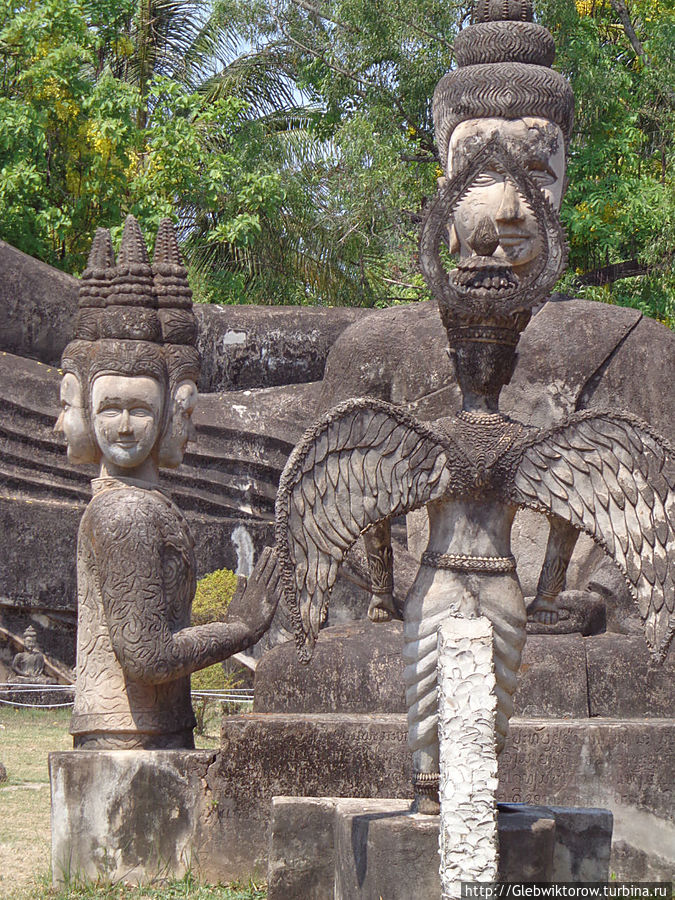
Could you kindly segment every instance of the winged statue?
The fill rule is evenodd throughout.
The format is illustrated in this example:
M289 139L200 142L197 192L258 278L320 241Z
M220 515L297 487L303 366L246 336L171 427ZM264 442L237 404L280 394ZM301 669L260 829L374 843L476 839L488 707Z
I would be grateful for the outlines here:
M381 521L426 506L430 516L430 541L405 605L405 672L412 751L434 741L435 717L428 714L435 701L436 632L439 619L451 614L486 614L495 627L495 661L498 686L498 741L506 736L525 633L524 605L510 549L510 530L517 507L525 507L559 517L600 544L619 566L636 601L652 656L663 660L675 630L675 562L671 556L675 532L675 459L672 448L645 424L628 415L601 411L579 412L559 426L539 431L496 413L463 412L428 425L393 405L373 399L355 399L342 403L306 432L288 460L277 495L277 549L283 577L285 597L301 659L310 659L342 559L359 536Z
M566 182L565 166L573 119L573 97L567 80L551 69L553 42L544 28L532 22L531 0L478 3L478 21L460 32L456 68L441 79L433 96L434 127L444 175L421 229L419 267L438 305L463 403L459 413L424 424L397 406L375 399L352 399L330 411L305 434L289 458L280 482L276 511L276 552L283 583L285 612L292 623L300 659L310 659L341 562L352 544L363 534L373 582L370 617L381 622L395 614L389 520L425 506L429 520L429 540L404 605L404 675L416 811L438 812L437 632L448 616L486 616L493 625L497 707L495 727L497 751L504 747L526 632L527 613L511 547L511 529L517 509L527 507L548 515L551 531L533 614L545 622L555 615L552 599L561 588L577 534L585 531L611 556L623 574L639 610L647 643L656 661L665 658L675 630L675 464L674 449L643 422L617 411L579 411L560 424L542 430L506 417L499 410L499 395L514 373L519 339L536 306L547 297L566 265L567 247L558 213ZM564 335L551 336L557 352L564 353ZM447 269L448 253L459 257L455 268Z

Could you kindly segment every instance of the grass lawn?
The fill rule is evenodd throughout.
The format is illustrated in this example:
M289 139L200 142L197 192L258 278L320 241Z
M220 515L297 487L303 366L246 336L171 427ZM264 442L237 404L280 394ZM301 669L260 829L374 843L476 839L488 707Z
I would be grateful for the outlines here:
M0 760L6 768L8 777L0 786L0 899L5 900L180 900L264 900L266 893L264 886L249 885L212 887L201 885L189 877L173 883L154 888L96 885L82 885L56 890L50 885L50 801L47 756L50 751L72 749L72 741L68 731L70 709L56 710L16 709L2 705L0 709ZM207 724L207 735L195 738L199 748L212 748L218 745L217 731L221 716L216 712Z

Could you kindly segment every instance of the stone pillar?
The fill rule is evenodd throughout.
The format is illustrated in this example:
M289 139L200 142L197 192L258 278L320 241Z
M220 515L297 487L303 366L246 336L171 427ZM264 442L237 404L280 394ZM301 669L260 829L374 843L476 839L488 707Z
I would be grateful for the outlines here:
M472 619L452 617L438 631L438 721L440 756L440 868L443 900L460 897L461 881L496 881L498 868L497 808L497 755L495 739L495 716L497 707L496 684L493 657L493 627L485 616Z

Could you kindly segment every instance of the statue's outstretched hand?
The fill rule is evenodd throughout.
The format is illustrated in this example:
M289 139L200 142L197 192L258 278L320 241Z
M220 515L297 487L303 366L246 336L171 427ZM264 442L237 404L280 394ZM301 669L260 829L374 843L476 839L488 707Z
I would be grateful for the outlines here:
M275 552L271 547L264 548L250 577L239 576L237 587L228 609L226 620L227 624L243 628L251 634L249 646L257 642L269 627L277 607L281 595L280 570Z

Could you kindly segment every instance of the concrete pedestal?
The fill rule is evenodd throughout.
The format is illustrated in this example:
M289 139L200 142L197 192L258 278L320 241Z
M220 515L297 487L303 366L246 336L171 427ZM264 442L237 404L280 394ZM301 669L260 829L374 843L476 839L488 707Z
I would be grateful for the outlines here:
M52 861L53 881L58 884L75 878L145 883L183 875L190 869L208 879L218 880L218 853L228 841L227 822L219 822L206 782L215 754L209 751L70 751L50 754Z
M409 813L409 804L399 800L277 797L273 798L268 878L268 900L378 900L382 897L392 900L438 900L442 892L439 871L439 817ZM499 805L499 881L566 881L607 880L613 818L608 811L536 807L524 805Z
M115 802L109 782L118 779L119 817L128 804L123 787L138 794L137 784L147 783L155 801L171 795L162 782L196 787L195 799L187 802L187 821L197 832L186 851L192 867L214 882L266 874L271 798L276 795L398 798L407 803L411 798L410 754L406 744L406 717L394 715L250 715L224 718L221 751L66 752L51 755L54 856L55 873L85 871L84 863L96 849L95 875L135 868L129 847L118 866L112 856L124 845L122 837L101 837L94 820ZM512 720L510 740L500 758L499 800L508 803L522 801L556 807L599 806L614 813L614 833L610 872L625 880L667 880L675 870L675 834L672 781L675 764L675 726L672 720ZM569 831L568 874L556 880L603 880L583 873L573 847L594 838L590 825L577 834ZM158 802L151 810L159 832L163 833ZM159 856L172 855L162 846ZM172 828L179 823L169 817Z

